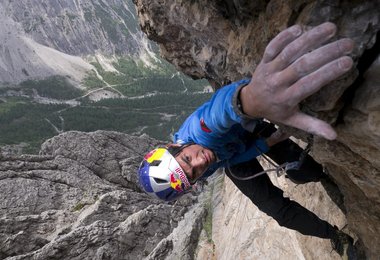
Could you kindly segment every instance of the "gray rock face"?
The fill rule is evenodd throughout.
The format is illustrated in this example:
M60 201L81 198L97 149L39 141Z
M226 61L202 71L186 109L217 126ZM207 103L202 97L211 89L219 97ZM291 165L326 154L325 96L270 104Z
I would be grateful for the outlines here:
M327 239L322 239L315 237L305 236L296 231L287 229L279 226L275 220L259 210L251 201L240 192L229 178L226 178L217 184L224 187L214 190L212 207L213 211L212 217L213 221L212 238L214 243L212 251L216 259L320 259L338 260L342 258L331 248L331 242ZM296 185L284 177L278 178L273 174L269 176L274 184L284 190L286 196L296 201L330 223L342 227L346 224L345 216L328 196L320 183L310 183L302 185ZM197 259L201 260L205 258L200 255Z
M0 231L0 259L141 259L145 257L154 260L156 255L162 257L175 254L193 255L206 211L203 206L193 208L194 200L191 196L183 199L175 204L164 204L147 196L137 187L136 170L142 156L148 150L158 145L158 142L147 137L134 137L120 133L99 131L92 133L68 132L51 139L44 143L39 156L34 156L0 157ZM186 226L192 235L188 237L181 226Z
M236 256L244 259L261 258L286 257L297 259L321 257L325 259L337 259L328 242L317 238L306 238L296 232L278 226L276 222L257 210L227 179L223 181L223 172L218 172L201 194L196 197L191 194L185 196L175 203L163 203L153 199L141 192L137 182L136 170L143 155L152 148L162 144L146 136L134 137L122 133L101 131L86 133L72 131L61 134L47 141L43 144L39 155L26 155L16 156L4 155L0 157L0 240L0 259L118 259L204 259L208 257L219 259L230 259ZM313 191L303 203L321 216L335 224L342 226L345 222L344 215L337 213L336 207L333 203L326 201L324 193L311 185L298 192L293 184L290 188L283 187L301 202L305 193ZM268 251L268 246L276 248ZM286 242L282 242L281 238L286 238Z
M247 1L164 1L158 2L143 0L135 0L142 28L149 38L159 43L162 55L185 73L196 78L207 78L217 88L226 83L248 76L261 59L265 46L281 30L295 23L303 24L307 26L320 24L325 21L335 22L338 26L338 37L351 37L356 43L356 49L352 55L358 67L312 96L302 105L302 109L327 121L334 125L338 133L338 140L331 142L314 137L312 153L314 158L325 166L328 172L337 183L344 196L348 226L365 246L368 257L376 259L380 253L380 194L379 161L380 143L379 102L380 98L378 77L379 73L379 58L380 1L343 1L335 2L319 0L313 1L287 1L283 0L257 1L253 5ZM298 130L286 129L295 136L306 141L306 135Z

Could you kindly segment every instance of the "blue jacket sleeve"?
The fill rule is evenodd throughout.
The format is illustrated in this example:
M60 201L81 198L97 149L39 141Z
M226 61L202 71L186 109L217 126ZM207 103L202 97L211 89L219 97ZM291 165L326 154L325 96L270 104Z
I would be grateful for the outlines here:
M242 116L238 114L234 105L234 99L238 88L243 85L249 83L249 79L244 79L222 88L217 91L210 101L208 105L204 107L202 115L210 128L210 129L216 133L221 134L228 132L234 124L241 124L243 120Z
M216 143L220 143L220 137L231 139L233 135L232 132L226 135L226 133L230 131L233 126L239 124L244 126L246 121L254 121L254 120L246 118L237 112L234 100L237 94L237 90L244 85L248 84L250 80L248 79L245 79L235 82L216 91L210 100L201 106L188 117L174 136L173 141L181 144L193 142L214 149Z

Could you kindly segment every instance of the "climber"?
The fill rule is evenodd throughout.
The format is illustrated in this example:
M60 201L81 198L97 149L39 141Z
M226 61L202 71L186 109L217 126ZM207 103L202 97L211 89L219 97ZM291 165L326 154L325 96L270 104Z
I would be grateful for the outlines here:
M327 177L321 166L308 155L303 153L301 148L290 140L288 135L263 119L280 124L295 127L330 140L336 139L336 133L330 125L323 121L305 114L299 110L298 105L301 101L351 69L354 61L347 55L354 49L354 42L348 38L329 42L336 32L336 26L328 22L306 31L300 25L295 25L279 33L266 47L262 60L253 73L251 79L244 79L230 84L216 91L212 98L188 117L174 136L174 142L166 147L157 148L146 155L138 170L140 184L143 190L154 197L167 201L175 200L190 190L197 180L207 178L219 168L225 168L226 174L242 192L261 210L273 218L282 226L298 231L303 234L327 239L331 239L334 249L341 255L349 255L351 259L355 259L355 251L352 238L294 201L283 197L283 191L272 184L268 175L263 174L254 178L246 178L264 170L255 158L264 153L280 165L291 166L284 169L291 180L301 183L318 181Z

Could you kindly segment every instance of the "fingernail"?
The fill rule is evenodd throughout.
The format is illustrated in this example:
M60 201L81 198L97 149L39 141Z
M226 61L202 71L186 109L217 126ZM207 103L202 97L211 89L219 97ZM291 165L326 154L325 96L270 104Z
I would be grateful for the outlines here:
M342 39L340 42L340 47L344 54L348 54L352 52L353 49L355 44L353 40L349 39Z
M330 38L331 37L334 36L336 34L337 30L337 29L336 25L330 22L326 22L328 23L323 24L324 28L328 34Z
M323 129L325 130L316 135L319 135L325 138L326 139L331 140L331 141L336 139L337 138L337 134L333 128L329 128L327 129Z
M353 64L353 60L349 57L345 56L347 57L342 57L339 61L339 67L340 67L345 70L347 71L351 69Z
M333 132L328 133L326 137L328 140L332 140L331 141L336 139L337 137L337 135L335 131L331 131Z
M302 31L301 26L297 25L292 26L289 30L294 36L298 36L301 35Z

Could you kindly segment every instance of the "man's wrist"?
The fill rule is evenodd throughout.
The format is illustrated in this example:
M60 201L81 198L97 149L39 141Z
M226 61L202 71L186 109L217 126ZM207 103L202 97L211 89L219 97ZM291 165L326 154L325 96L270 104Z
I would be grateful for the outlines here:
M260 103L261 102L257 97L252 95L251 91L252 87L253 86L249 85L253 83L251 82L240 89L239 98L241 102L242 112L243 113L247 116L251 118L262 118L261 113L261 111L259 111Z
M258 117L253 117L244 112L244 110L241 96L244 95L243 92L245 88L249 83L244 83L237 88L235 93L233 97L233 101L232 102L235 113L243 119L250 119L250 120L254 119L258 119Z

